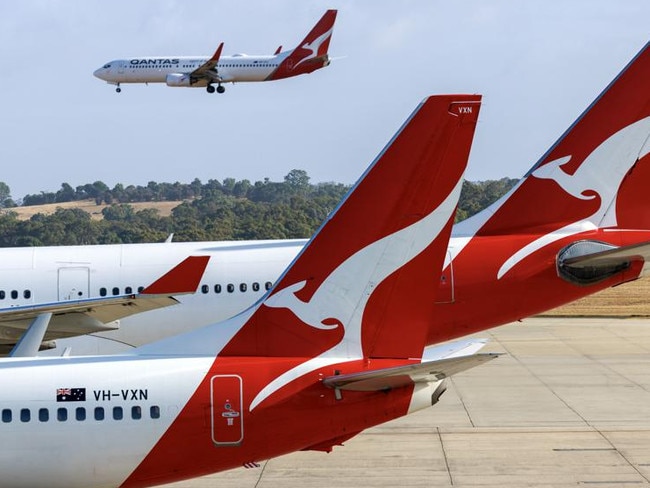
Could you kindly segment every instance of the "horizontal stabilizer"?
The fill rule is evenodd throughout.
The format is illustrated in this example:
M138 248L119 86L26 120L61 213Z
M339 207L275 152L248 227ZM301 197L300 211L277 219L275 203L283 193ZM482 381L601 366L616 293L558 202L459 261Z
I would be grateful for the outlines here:
M428 361L416 364L363 372L331 376L324 379L322 383L329 387L342 390L365 391L383 391L411 385L417 383L438 381L476 366L483 363L496 358L499 354L490 353L486 354L477 354L466 356L454 357L433 361Z

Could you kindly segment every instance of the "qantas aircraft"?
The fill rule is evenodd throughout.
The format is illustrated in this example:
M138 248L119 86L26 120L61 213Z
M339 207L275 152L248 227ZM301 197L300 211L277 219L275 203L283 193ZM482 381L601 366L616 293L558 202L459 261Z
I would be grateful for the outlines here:
M471 341L425 350L427 329L438 320L434 300L439 284L430 278L432 271L441 272L480 106L479 95L447 95L426 99L264 298L254 306L226 321L139 348L128 355L54 358L7 358L0 360L0 438L0 485L17 488L60 487L146 487L256 463L296 450L328 451L365 429L433 405L444 390L444 378L495 357L475 353L483 343Z
M294 50L282 51L280 46L273 55L254 55L236 54L232 56L221 56L224 43L220 44L212 57L198 56L169 56L155 57L147 56L109 61L94 72L94 76L116 86L116 92L121 92L121 83L165 83L171 87L206 87L207 93L214 93L216 84L216 91L222 94L225 90L223 83L270 81L309 73L329 65L328 49L332 34L337 10L328 10L300 44Z
M650 235L650 204L645 187L650 177L650 49L647 45L564 134L509 194L481 213L454 226L442 276L432 269L427 279L438 283L438 320L429 329L428 345L534 315L612 286L631 281L646 273ZM121 318L118 322L106 320L104 333L83 328L71 320L80 314L57 315L58 329L48 330L44 347L58 346L47 353L58 355L70 347L73 355L119 352L234 315L259 299L304 245L304 240L289 241L173 243L14 249L0 249L0 334L6 352L12 349L30 321L18 323L2 316L6 309L65 299L82 291L85 298L116 294L145 285L192 253L211 257L197 294L178 297L179 305ZM92 332L91 336L60 340L66 336Z
M120 352L154 340L181 332L186 324L197 327L231 317L259 300L304 245L306 240L284 240L280 241L256 241L136 244L96 246L63 246L1 249L0 298L0 355L11 351L31 322L45 312L53 313L41 348L58 355L67 350L71 354L106 354ZM200 282L181 290L186 294L164 300L159 296L146 295L149 285L191 254L211 257ZM67 341L61 339L81 334L90 334ZM188 294L198 289L198 294Z

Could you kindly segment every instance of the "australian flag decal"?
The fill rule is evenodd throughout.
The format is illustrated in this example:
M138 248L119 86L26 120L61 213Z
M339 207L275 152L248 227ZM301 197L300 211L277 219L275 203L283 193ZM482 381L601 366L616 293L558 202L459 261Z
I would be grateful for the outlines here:
M67 402L86 401L86 388L58 388L56 391L56 402Z

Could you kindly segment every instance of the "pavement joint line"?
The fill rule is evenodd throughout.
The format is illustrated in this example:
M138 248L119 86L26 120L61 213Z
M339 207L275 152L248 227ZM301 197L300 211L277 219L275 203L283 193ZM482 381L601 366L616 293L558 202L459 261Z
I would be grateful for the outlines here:
M512 354L505 344L501 343L501 345L510 357L514 358L517 363L526 370L529 374L549 391L554 396L581 420L587 426L593 428L593 426L574 408L570 405L546 382L524 362L516 355ZM554 331L551 328L550 332L557 341L562 342L565 346L579 354L582 354L577 349L556 336Z
M573 407L566 401L546 382L541 378L526 364L517 356L513 356L504 344L501 344L510 356L515 358L517 362L529 372L529 374L547 388L552 394L589 427L601 437L635 472L647 482L650 483L650 479L641 472L638 466L635 466L611 441L605 434L585 418ZM614 370L606 364L602 363L591 355L585 354L565 340L557 336L552 328L550 332L556 340L564 344L564 346L588 359L594 363L604 367L620 377L647 391L643 386L631 381L623 375Z
M266 460L263 464L259 474L258 478L255 483L254 488L258 488L258 487L262 480L263 475L268 464L270 460Z
M608 370L631 384L640 388L645 391L650 391L646 386L625 376L624 374L618 372L606 363L603 362L594 356L585 354L584 357L586 357L600 365L602 367Z
M450 468L447 455L442 437L442 434L439 427L436 427L436 430L437 434L440 444L447 472L449 478L449 482L451 486L454 486L454 482L452 474Z
M605 433L596 428L594 428L597 433L611 446L615 449L618 454L634 471L648 483L650 483L650 478L649 478L641 472L638 465L636 465L625 456L624 453L619 450L614 444L605 434Z
M457 396L470 423L470 424L473 428L476 427L476 426L468 409L464 399L461 391L457 388L453 378L453 375L452 377L448 377L447 380L451 382L454 386L454 388L456 391Z

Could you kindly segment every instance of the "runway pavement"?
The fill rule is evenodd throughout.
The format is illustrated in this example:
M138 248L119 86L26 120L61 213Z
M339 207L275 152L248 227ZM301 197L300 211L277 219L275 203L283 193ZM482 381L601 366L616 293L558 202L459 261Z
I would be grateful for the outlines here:
M650 319L589 319L535 318L501 327L476 336L492 339L484 351L506 353L499 358L455 377L448 384L448 390L437 405L413 415L367 431L330 453L301 452L264 462L260 468L236 470L165 486L190 488L217 487L223 488L430 487L591 487L606 488L650 485Z

